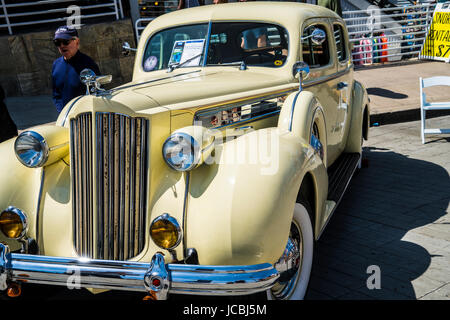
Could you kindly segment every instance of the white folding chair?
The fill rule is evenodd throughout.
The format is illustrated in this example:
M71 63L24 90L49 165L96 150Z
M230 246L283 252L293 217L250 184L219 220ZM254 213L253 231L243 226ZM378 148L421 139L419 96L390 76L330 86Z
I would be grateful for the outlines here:
M436 102L430 103L426 101L426 96L423 90L425 88L433 86L444 86L442 85L450 86L450 76L434 76L436 77L424 78L419 77L420 91L420 98L421 106L420 104L421 112L421 131L422 143L425 144L425 134L450 134L450 129L426 128L425 124L426 120L426 111L435 110L441 110L450 109L450 101L446 102Z

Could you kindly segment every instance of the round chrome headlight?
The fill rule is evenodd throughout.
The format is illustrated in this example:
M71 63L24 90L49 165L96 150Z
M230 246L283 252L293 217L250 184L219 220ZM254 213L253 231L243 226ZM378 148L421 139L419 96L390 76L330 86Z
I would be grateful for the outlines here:
M0 213L0 229L5 236L12 239L21 239L26 233L28 225L26 216L20 209L11 206L6 209Z
M39 133L32 131L25 131L19 135L16 139L15 144L15 153L19 161L24 165L31 168L35 168L44 165L48 158L48 154L49 150L47 143L43 137Z
M167 139L163 145L163 156L167 164L172 168L178 171L187 171L192 169L199 163L200 153L200 149L199 145L195 139L191 136L187 134L182 132L178 132L173 134Z
M150 227L150 234L155 244L164 249L172 249L176 247L180 243L182 234L181 229L176 219L166 213L154 219Z

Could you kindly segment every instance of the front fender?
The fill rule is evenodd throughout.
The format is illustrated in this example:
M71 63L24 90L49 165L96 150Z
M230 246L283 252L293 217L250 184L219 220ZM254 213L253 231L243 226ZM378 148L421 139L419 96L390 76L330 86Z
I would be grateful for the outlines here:
M36 215L39 198L39 191L41 183L42 172L42 168L33 169L26 167L20 163L15 154L14 147L15 137L0 144L0 178L2 182L0 185L0 212L10 206L14 206L20 209L27 215L28 225L28 236L34 238L36 235L35 231L36 227ZM10 250L16 250L20 248L20 244L15 240L7 239L0 231L0 242L5 243L12 248Z
M327 148L327 131L325 118L323 110L319 102L312 92L308 91L303 91L299 92L294 92L287 97L282 107L278 123L278 128L283 131L291 132L292 135L304 139L308 144L310 141L313 124L316 123L319 131L320 140L324 149L323 161L326 168L327 166L328 159Z
M209 165L203 165L190 173L190 184L187 198L186 247L197 249L200 264L212 265L235 264L243 265L267 262L275 263L285 248L292 218L294 205L303 177L306 172L315 170L323 164L310 146L303 140L287 132L283 132L274 127L251 132L234 140L216 146L214 158Z

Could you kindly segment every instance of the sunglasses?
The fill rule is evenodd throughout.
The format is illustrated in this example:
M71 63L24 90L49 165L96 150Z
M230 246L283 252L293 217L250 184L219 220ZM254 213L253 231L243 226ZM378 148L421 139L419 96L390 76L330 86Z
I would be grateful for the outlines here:
M72 40L76 39L74 38L67 40L61 39L63 40L59 39L53 41L54 45L57 47L61 46L61 44L65 45L66 47Z

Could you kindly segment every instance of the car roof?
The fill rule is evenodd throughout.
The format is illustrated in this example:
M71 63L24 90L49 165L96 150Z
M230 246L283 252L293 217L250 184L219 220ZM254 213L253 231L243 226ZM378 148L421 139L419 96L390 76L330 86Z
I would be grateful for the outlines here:
M281 2L258 1L254 2L242 2L200 6L195 8L183 9L162 15L154 20L143 32L142 37L145 38L154 30L159 30L167 27L180 25L191 24L213 21L253 21L273 23L282 25L288 29L292 28L297 29L300 22L313 17L321 17L340 18L337 14L330 10L320 6L300 3L288 2Z

